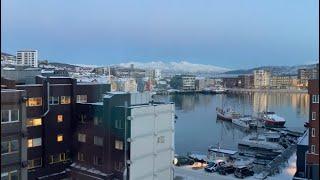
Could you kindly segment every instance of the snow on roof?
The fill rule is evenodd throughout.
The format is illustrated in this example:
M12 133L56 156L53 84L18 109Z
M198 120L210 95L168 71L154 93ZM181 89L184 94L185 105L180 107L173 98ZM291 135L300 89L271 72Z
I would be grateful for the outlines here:
M221 153L233 155L237 153L237 151L224 149L212 148L210 148L209 151L211 151Z

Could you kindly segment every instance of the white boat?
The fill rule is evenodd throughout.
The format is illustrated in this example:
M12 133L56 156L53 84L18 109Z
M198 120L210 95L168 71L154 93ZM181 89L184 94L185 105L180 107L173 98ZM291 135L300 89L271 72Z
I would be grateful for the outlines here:
M217 107L216 110L217 116L218 118L223 120L232 121L232 119L239 118L241 117L240 113L239 113L235 111L230 108L229 108L226 110L225 110L221 108Z
M274 152L278 153L284 150L284 147L279 144L278 142L280 138L280 134L279 136L275 133L266 133L268 134L250 135L249 135L240 140L238 144L239 147L245 147L249 149L250 150L254 150L265 151Z
M248 116L244 116L246 117L243 117L232 119L232 123L238 126L248 129L253 128L257 128L257 120L252 117Z
M214 93L219 94L227 92L226 91L226 89L224 87L220 86L216 86L214 87L210 90Z
M263 122L264 122L264 123L266 127L277 128L283 128L285 124L286 120L282 117L278 116L275 112L263 112L258 114L258 118Z

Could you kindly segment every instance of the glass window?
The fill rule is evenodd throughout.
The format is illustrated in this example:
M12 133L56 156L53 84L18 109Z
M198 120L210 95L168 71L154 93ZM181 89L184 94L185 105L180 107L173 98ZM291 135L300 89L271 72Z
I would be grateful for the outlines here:
M158 136L157 142L160 143L164 143L165 141L165 137L164 136L160 136L159 138Z
M93 161L94 165L102 165L102 161L103 162L101 157L98 156L94 156Z
M1 180L19 180L18 173L18 171L16 170L13 171L1 173Z
M42 165L42 158L35 158L37 159L28 160L28 169L36 168L37 167L41 167Z
M312 128L311 130L311 134L313 138L314 137L316 136L315 129L316 128Z
M80 152L78 152L78 160L80 161L84 161L84 154Z
M95 116L94 119L94 125L98 125L102 124L102 119L99 117Z
M61 96L61 104L70 104L71 103L71 99L70 96Z
M123 150L123 142L118 140L115 140L115 149L122 150Z
M9 141L2 141L1 144L1 154L9 153Z
M1 110L1 123L4 123L9 122L9 110Z
M57 122L63 122L63 115L57 115Z
M59 97L58 96L54 97L56 96L51 96L49 99L49 104L52 105L58 105L59 103Z
M77 95L76 98L77 98L76 101L78 103L86 103L87 101L87 95Z
M86 134L82 134L80 132L78 135L78 141L81 142L86 142Z
M38 106L42 106L42 98L40 97L35 97L31 98L28 98L26 105L28 107Z
M63 136L64 135L60 134L58 135L57 136L57 142L62 142L63 140Z
M60 154L56 154L58 155L51 155L50 158L50 162L51 164L54 163L60 162Z
M38 126L42 125L42 119L40 118L36 118L32 119L28 119L26 124L28 128L29 127L34 126Z
M120 120L115 120L115 128L119 129L123 129L124 127L123 122Z
M13 140L11 141L10 142L10 152L18 152L19 148L19 141L17 140Z
M312 103L319 103L319 95L312 95Z
M15 153L19 151L19 141L17 140L11 140L9 141L2 141L1 144L1 154L11 153Z
M311 145L311 153L315 153L315 145Z
M29 148L34 147L41 146L42 142L41 143L41 138L36 138L34 139L28 139L28 146Z
M94 144L96 145L103 146L103 138L102 137L94 136Z
M312 112L312 120L316 120L316 117L317 113L316 112Z
M15 110L11 110L11 122L14 122L19 121L19 110L17 109L13 109Z

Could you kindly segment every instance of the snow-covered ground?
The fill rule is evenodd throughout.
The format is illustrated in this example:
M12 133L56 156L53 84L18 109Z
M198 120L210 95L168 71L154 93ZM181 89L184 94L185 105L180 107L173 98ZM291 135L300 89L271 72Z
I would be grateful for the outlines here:
M196 170L192 169L192 166L185 166L179 167L175 166L175 171L174 169L175 175L175 180L213 180L211 179L220 180L227 180L238 179L232 174L226 176L220 175L217 173L209 173L204 171L204 169L200 169ZM296 153L295 153L289 158L287 163L283 164L283 168L281 172L278 174L274 176L268 177L267 180L291 180L293 177L296 171L296 162L297 156L296 158ZM259 179L256 175L252 177L248 177L244 179L253 180Z

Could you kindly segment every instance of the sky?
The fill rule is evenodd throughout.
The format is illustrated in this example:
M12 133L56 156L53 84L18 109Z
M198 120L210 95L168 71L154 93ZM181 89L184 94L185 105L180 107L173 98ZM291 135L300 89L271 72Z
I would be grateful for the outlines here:
M38 49L40 60L45 59L52 61L76 64L90 64L103 65L114 64L132 61L144 62L153 61L187 61L192 63L207 64L234 69L241 69L267 65L295 65L312 63L317 61L319 56L319 0L163 0L159 1L141 0L41 0L1 0L1 51L13 54L18 50L27 49Z

